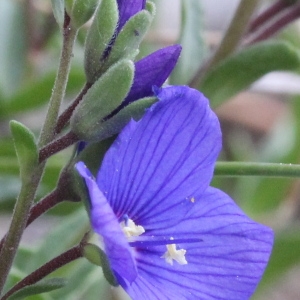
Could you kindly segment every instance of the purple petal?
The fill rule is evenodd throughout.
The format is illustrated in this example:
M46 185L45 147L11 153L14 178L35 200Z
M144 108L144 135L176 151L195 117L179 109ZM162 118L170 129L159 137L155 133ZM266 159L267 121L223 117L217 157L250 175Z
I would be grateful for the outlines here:
M151 235L164 237L168 235L173 237L200 238L202 242L194 243L178 244L178 249L186 249L186 259L188 264L180 265L176 262L172 265L166 263L162 256L166 250L165 246L143 247L136 248L136 258L139 275L132 285L124 286L132 299L214 299L239 300L248 299L253 293L262 275L268 261L272 247L273 239L273 234L270 229L251 220L239 209L229 196L214 188L208 188L204 194L196 195L194 205L182 222L175 226L161 231L153 231Z
M145 8L146 0L117 0L119 12L119 20L117 32L119 32L127 21L134 15L140 11Z
M131 89L129 93L123 102L122 107L136 100L144 97L153 96L152 86L161 86L166 80L174 68L176 64L182 49L180 45L174 45L159 50L149 55L135 63L135 75L133 84Z
M211 180L215 163L221 147L221 134L217 117L209 107L208 101L199 91L186 87L180 87L162 88L158 94L159 101L147 111L142 120L136 123L132 121L124 129L107 153L97 177L98 184L110 203L117 217L127 214L136 224L144 227L146 231L156 228L162 228L178 222L191 207L190 198L194 196L196 191L205 191Z
M132 252L116 217L105 197L99 189L95 180L83 162L76 163L76 168L79 173L85 180L88 190L91 202L91 207L90 214L92 226L95 232L102 236L105 247L105 251L109 259L112 269L118 273L121 276L131 282L137 277L136 267L132 253Z

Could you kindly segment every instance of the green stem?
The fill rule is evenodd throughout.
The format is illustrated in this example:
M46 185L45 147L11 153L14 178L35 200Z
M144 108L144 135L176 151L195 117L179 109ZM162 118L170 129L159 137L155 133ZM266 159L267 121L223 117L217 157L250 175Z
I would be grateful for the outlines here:
M14 259L21 237L26 226L27 220L32 203L35 196L36 190L43 172L44 164L38 166L36 170L34 170L33 175L27 182L23 182L19 195L17 199L12 218L11 224L9 230L5 239L3 245L0 255L0 264L1 268L0 273L0 295L2 291L5 284L6 280Z
M196 88L198 87L205 73L210 70L221 61L226 58L232 53L234 52L247 28L249 21L253 14L259 0L242 0L239 5L233 18L218 48L208 63L204 67L200 68L190 83L189 86Z
M279 177L300 178L300 165L296 164L269 163L263 163L241 162L217 162L214 173L215 176L239 177L242 176L252 176L275 177Z
M64 36L62 50L61 54L59 67L54 86L52 95L49 102L49 106L46 118L40 137L39 142L39 146L42 147L48 143L53 140L55 133L55 129L58 117L60 106L65 94L71 62L73 47L75 39L77 34L77 30L70 25L70 21L68 16L66 16L67 21L65 21L63 36Z
M32 206L35 195L44 170L45 162L43 162L38 167L33 170L32 174L28 174L28 180L22 182L22 186L14 210L11 223L0 254L0 294L1 294L11 267L23 233L26 226L31 206ZM64 97L69 74L73 45L76 38L77 30L71 27L69 15L65 15L65 19L63 37L63 44L59 66L52 95L50 99L46 120L42 129L39 141L39 147L43 147L48 143L53 140L57 120L61 102Z

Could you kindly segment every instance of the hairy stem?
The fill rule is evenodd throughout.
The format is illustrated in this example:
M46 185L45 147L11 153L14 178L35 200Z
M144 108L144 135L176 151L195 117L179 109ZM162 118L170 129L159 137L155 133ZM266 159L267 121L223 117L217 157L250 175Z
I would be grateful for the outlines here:
M31 207L40 181L44 170L45 163L43 162L30 174L25 182L22 182L22 186L14 210L11 223L6 237L4 241L0 255L0 294L1 294L11 267L20 241L28 220L29 212ZM58 71L48 109L47 116L40 135L39 146L42 147L53 139L54 135L54 131L61 102L64 96L69 72L73 45L76 37L77 31L70 26L70 20L69 16L65 15L63 38L63 44Z
M55 128L57 121L58 116L61 103L65 95L65 91L67 85L71 62L73 46L76 38L77 30L70 25L70 19L66 14L63 35L63 43L60 61L59 67L54 86L52 95L49 102L49 106L45 122L40 136L39 145L41 147L45 146L48 143L53 140L55 133Z
M1 300L5 300L9 298L13 294L23 288L23 287L31 285L36 283L45 277L61 267L79 258L83 257L83 252L82 248L86 242L85 237L79 245L75 246L67 251L61 254L45 264L19 282L2 297Z
M211 69L222 60L228 57L232 53L234 52L240 41L248 25L250 19L257 5L258 0L241 0L241 1L231 22L218 48L211 59L202 67L198 71L193 78L189 84L189 86L196 88L198 87L205 73Z
M27 220L26 227L27 227L35 220L40 216L50 209L52 208L59 203L63 201L63 199L60 195L58 189L54 189L54 190L33 206L30 210L29 217ZM1 251L6 235L5 235L0 242L0 251Z
M39 156L39 160L40 164L42 162L51 156L79 141L78 137L72 132L71 131L66 134L58 139L53 141L44 147L40 149Z
M55 129L55 133L57 134L61 132L69 121L73 113L73 112L77 106L81 101L83 98L83 97L91 86L91 84L87 83L85 85L79 94L76 98L63 113L59 116Z
M21 237L26 226L28 216L31 205L33 200L35 196L36 190L43 172L44 165L40 165L35 171L34 169L34 174L27 182L23 183L15 205L9 230L4 240L2 248L0 254L0 295L4 286L15 256Z

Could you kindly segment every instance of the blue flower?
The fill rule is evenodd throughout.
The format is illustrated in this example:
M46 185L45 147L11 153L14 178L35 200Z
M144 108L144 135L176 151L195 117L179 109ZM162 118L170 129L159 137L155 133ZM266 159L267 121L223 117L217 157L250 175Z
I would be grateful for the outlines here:
M136 62L135 63L135 72L133 84L128 95L124 100L120 107L115 110L112 114L113 115L132 102L145 97L153 96L152 86L162 86L173 70L177 62L182 49L180 45L176 44L158 50L143 58ZM115 33L103 55L103 57L107 57L114 45L115 40L127 21L146 7L146 0L117 0L119 15L119 19L118 24L115 30Z
M119 33L127 21L133 16L142 10L145 9L146 4L146 0L117 0L118 9L119 13L119 20L116 32Z
M94 231L102 236L109 262L118 282L134 300L146 299L194 299L248 299L253 293L262 275L269 258L273 241L273 234L270 229L251 220L241 211L230 197L218 189L209 186L213 174L215 162L221 148L221 133L218 119L209 106L208 100L198 91L182 86L176 86L155 90L159 101L149 109L139 122L131 121L122 131L107 153L95 180L82 161L77 164L77 170L85 180L91 202L90 218Z
M162 86L162 85L170 75L176 64L182 49L180 45L173 45L158 50L135 63L135 70L134 81L130 91L120 108L116 109L118 111L130 103L144 97L153 96L152 87L155 86ZM117 0L119 15L119 20L114 37L110 43L113 47L114 40L129 19L142 10L145 9L146 4L146 0Z

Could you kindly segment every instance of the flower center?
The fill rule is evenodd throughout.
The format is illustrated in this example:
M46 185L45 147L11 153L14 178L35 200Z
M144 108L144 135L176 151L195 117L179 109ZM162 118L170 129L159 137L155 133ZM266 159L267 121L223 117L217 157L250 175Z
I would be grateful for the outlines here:
M188 263L185 257L186 251L185 249L176 250L176 244L168 244L167 246L166 244L167 250L163 256L161 257L164 258L165 258L166 262L172 265L173 265L173 260L177 261L178 264L183 265Z
M127 217L125 220L120 223L122 229L126 237L129 238L134 236L138 236L144 233L145 231L145 230L142 226L138 225L135 224L133 220L132 220Z

